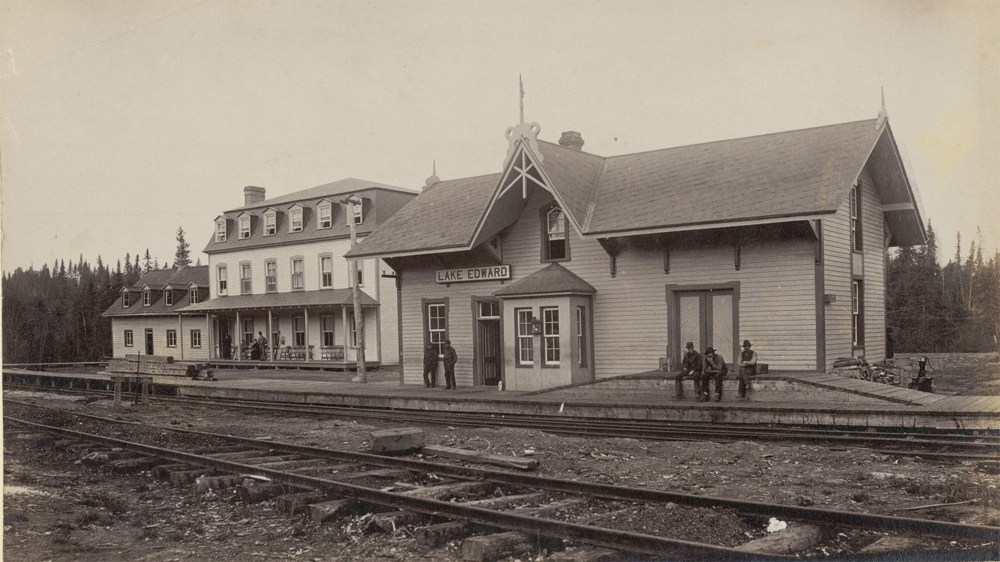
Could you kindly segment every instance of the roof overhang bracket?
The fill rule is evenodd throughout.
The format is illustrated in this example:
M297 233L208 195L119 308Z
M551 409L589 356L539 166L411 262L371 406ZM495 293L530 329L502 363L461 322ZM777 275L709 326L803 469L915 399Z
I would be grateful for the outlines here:
M612 278L616 277L616 260L622 249L622 244L618 239L608 238L599 238L598 241L609 257L610 274Z

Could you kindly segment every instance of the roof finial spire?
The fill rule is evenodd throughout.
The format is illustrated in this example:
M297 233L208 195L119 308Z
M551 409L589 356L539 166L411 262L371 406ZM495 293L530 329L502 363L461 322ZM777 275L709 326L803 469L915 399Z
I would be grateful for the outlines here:
M426 179L424 189L426 189L432 186L440 181L440 178L436 174L436 160L432 160L432 175Z
M884 86L881 89L881 106L878 115L876 126L877 129L882 129L887 121L888 115L885 105Z
M436 176L436 159L434 160L432 160L432 175L435 176Z
M519 73L519 82L520 104L520 123L524 125L524 96L525 92L524 91L522 75Z

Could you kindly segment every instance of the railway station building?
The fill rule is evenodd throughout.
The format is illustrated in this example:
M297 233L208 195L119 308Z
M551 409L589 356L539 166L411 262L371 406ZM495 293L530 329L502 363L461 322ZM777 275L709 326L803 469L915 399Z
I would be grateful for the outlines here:
M539 140L540 125L523 123L507 130L508 150L494 174L442 181L433 176L418 197L377 227L348 257L365 261L382 260L395 271L398 294L399 350L404 384L422 384L423 349L450 340L458 355L456 377L459 385L503 385L510 390L536 390L665 367L677 370L684 344L690 340L701 352L711 345L731 364L745 338L771 370L824 371L838 358L864 355L870 362L884 359L887 248L924 244L926 233L884 109L876 119L609 157L586 153L582 134L568 130L555 143Z
M244 187L244 204L216 217L214 233L204 250L208 257L208 299L185 306L180 313L200 316L207 325L206 359L216 364L251 360L250 350L259 333L265 334L269 344L261 360L275 363L352 368L357 360L358 343L354 328L353 284L357 283L362 311L366 363L374 365L398 363L395 283L381 274L389 270L380 259L359 260L357 278L352 278L344 255L350 248L350 228L353 221L359 241L415 197L417 192L376 182L351 178L268 199L264 187ZM350 195L362 201L358 206L345 200Z

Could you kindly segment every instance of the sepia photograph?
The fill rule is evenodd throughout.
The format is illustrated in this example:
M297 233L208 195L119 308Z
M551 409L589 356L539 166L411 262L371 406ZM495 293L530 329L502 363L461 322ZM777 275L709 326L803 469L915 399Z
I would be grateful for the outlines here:
M463 0L0 0L0 265L2 269L2 560L14 562L360 561L585 562L717 560L1000 561L1000 0Z

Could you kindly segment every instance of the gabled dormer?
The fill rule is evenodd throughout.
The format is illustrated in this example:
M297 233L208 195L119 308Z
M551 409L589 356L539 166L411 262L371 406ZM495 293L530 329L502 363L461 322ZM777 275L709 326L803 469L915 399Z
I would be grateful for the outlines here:
M277 232L279 211L273 207L264 210L262 215L263 223L263 236L274 236Z
M302 232L304 227L304 216L305 210L302 204L296 203L289 208L289 232L291 233Z
M219 215L215 220L216 226L215 243L221 243L226 242L227 238L228 228L228 221L224 215Z
M186 289L188 294L189 304L195 304L201 302L201 292L202 288L197 283L192 282L187 285Z
M145 307L151 306L153 300L152 289L148 285L144 285L141 290L142 305Z
M242 212L237 217L238 231L239 239L242 240L251 238L252 216L249 212Z
M121 291L121 303L123 308L128 308L134 303L135 299L135 295L131 294L136 291L131 290L127 287L123 287Z
M317 205L317 229L328 229L332 228L333 222L333 211L335 207L334 203L328 199L321 199Z
M169 285L168 285L163 288L163 293L164 305L171 307L174 305L174 292L173 288Z

